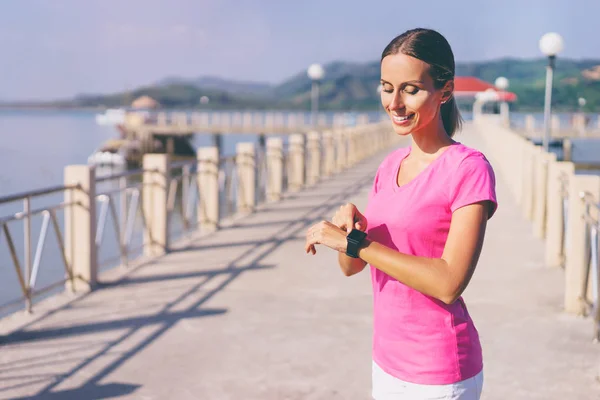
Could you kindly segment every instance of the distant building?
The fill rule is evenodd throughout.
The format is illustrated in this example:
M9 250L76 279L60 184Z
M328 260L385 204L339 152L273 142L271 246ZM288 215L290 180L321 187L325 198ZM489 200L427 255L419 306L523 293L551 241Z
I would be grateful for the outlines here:
M153 109L158 108L161 106L160 105L157 101L152 98L148 96L141 96L133 101L131 105L132 109Z
M494 86L494 84L484 81L475 77L467 77L459 76L454 78L454 96L458 99L474 100L479 92L480 93L494 91L498 96L498 101L512 102L516 101L517 97L515 93L500 90Z

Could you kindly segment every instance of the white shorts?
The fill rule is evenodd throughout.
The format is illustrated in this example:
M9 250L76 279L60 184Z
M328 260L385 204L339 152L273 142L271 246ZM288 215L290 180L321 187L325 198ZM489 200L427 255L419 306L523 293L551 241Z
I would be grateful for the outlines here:
M419 400L479 400L481 395L483 383L483 371L471 378L453 384L435 385L429 385L417 384L403 381L385 372L373 361L372 374L372 396L374 400L398 400L402 399Z

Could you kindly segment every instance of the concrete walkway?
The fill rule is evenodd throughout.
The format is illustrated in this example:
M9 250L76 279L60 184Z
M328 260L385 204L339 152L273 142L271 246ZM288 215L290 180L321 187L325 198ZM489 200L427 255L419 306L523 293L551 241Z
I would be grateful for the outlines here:
M339 175L243 219L232 226L191 242L187 247L131 271L120 281L110 277L102 289L63 304L58 311L11 318L0 323L0 390L0 399L262 399L370 399L371 291L368 271L347 279L338 270L335 252L320 248L315 257L303 253L304 234L309 225L330 216L341 203L353 201L363 210L374 173L383 153ZM543 243L533 237L531 225L522 218L503 181L498 183L499 210L489 225L484 252L465 298L482 338L486 367L483 399L600 399L600 384L594 378L600 367L599 347L591 342L592 322L561 313L563 270L543 267ZM476 135L469 126L456 139L479 148Z

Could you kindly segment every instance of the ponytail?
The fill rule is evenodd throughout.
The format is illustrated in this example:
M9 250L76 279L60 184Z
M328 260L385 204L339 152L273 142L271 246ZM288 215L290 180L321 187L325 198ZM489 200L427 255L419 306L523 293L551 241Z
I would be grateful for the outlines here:
M455 96L451 96L445 103L441 105L441 116L444 128L449 137L453 137L454 134L461 129L463 121L454 97Z

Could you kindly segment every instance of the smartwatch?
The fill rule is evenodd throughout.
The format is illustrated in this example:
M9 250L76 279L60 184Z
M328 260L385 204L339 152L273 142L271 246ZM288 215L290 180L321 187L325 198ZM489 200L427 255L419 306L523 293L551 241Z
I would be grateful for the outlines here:
M360 245L367 235L365 232L355 229L353 229L347 236L347 246L346 255L353 258L358 258L358 252Z

